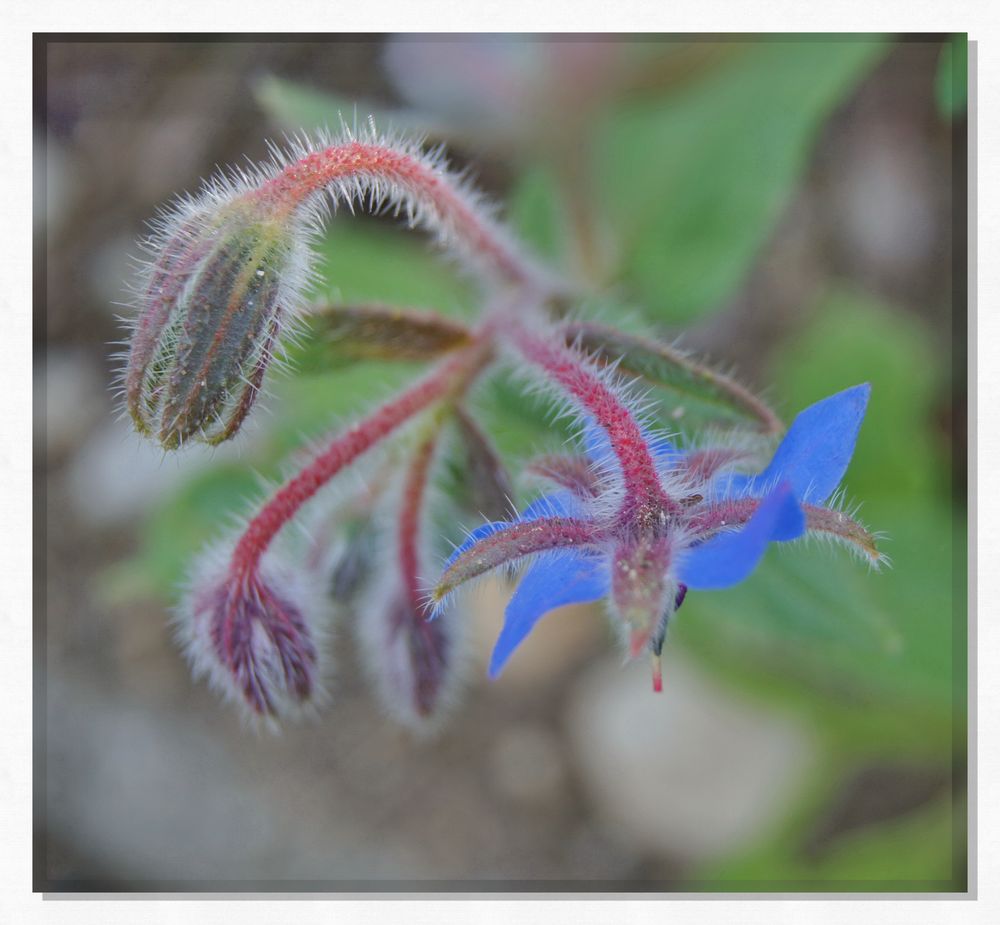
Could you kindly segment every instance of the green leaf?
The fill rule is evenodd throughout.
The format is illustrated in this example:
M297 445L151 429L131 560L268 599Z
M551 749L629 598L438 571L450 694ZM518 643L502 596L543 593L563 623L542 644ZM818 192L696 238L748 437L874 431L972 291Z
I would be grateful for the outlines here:
M583 349L605 363L617 363L617 368L629 375L640 378L672 392L677 411L685 412L685 401L693 401L709 408L725 420L752 423L765 433L780 433L783 429L782 423L768 406L735 380L699 362L675 347L649 338L643 338L590 322L569 323L565 329L567 341L580 343Z
M949 483L948 460L949 446L944 438L933 435L933 402L943 382L942 364L950 358L936 353L925 328L915 317L892 311L869 298L842 291L824 297L808 326L787 343L769 378L774 384L774 395L788 396L786 419L816 401L848 387L870 381L872 397L845 482L852 497L864 500L866 517L877 524L881 500L901 497L923 499L933 492L943 496Z
M378 128L384 130L390 127L396 130L425 134L433 129L430 124L407 111L387 110L364 101L338 95L326 90L320 90L292 81L268 75L255 82L253 91L257 104L279 126L289 131L339 130L341 119L348 125L354 127L356 123L367 124L369 117L373 118Z
M885 737L877 714L890 715L893 734L909 743L950 743L955 690L960 681L965 615L964 600L956 592L956 581L961 580L961 536L946 509L914 511L901 506L877 524L890 536L882 545L890 551L894 567L874 573L841 549L823 549L806 541L771 550L756 573L738 589L690 595L677 619L677 639L743 674L752 686L781 690L784 703L815 699L823 709L848 710L833 718L846 723L842 734L866 738L865 727L878 729L877 742Z
M884 536L878 547L892 559L892 567L875 574L842 547L826 549L807 543L778 544L747 583L729 591L690 595L678 617L676 635L710 660L717 660L726 675L788 704L799 704L822 717L821 725L828 734L876 748L949 749L964 707L966 615L964 514L952 508L946 440L936 436L931 404L942 375L942 357L935 356L926 330L916 319L860 297L841 292L826 298L803 331L787 343L773 376L776 394L789 396L790 414L838 390L866 381L873 383L871 402L846 479L852 496L862 500L861 520Z
M319 270L326 283L319 288L328 302L382 302L403 307L426 308L447 314L468 315L474 303L469 287L443 259L429 247L428 238L373 220L348 216L332 221L319 246L320 258Z
M803 849L803 837L812 817L796 820L774 837L766 839L737 858L718 864L704 866L698 873L699 879L723 890L825 891L934 892L965 890L965 876L960 872L965 857L958 833L963 832L964 805L946 798L936 800L901 816L861 827L839 837L819 858L810 858Z
M374 303L314 306L306 319L307 328L302 337L305 347L297 369L302 372L319 371L347 363L366 360L407 361L431 361L450 351L470 343L470 329L438 314L392 307Z
M539 394L526 394L522 385L511 380L511 376L497 375L491 377L476 389L475 406L478 420L494 442L502 456L509 460L526 460L546 448L562 450L573 435L573 429L564 415L558 414L559 402Z
M886 47L875 37L824 39L799 36L793 40L749 42L741 53L731 55L713 74L664 99L619 106L598 130L595 180L606 210L619 238L624 282L662 319L683 322L720 305L738 286L798 183L817 133L836 105L848 96Z
M350 123L354 120L355 102L326 91L322 91L291 81L268 75L256 81L253 87L253 93L258 105L277 124L290 131L326 129L335 129L339 126L341 116Z
M138 564L151 586L167 600L172 599L188 569L206 543L219 537L223 526L232 524L232 518L245 510L247 499L259 495L258 481L249 466L228 464L218 466L193 478L179 491L153 512L144 525L141 551Z
M551 260L557 264L566 257L566 248L570 225L562 195L550 170L542 167L535 167L524 172L516 183L509 197L509 220L519 237L541 255Z
M314 375L296 375L274 382L272 399L267 404L274 413L268 432L268 442L258 463L269 470L278 464L286 462L289 454L300 451L305 440L322 441L327 436L344 429L361 416L369 412L410 383L425 369L425 365L401 361L391 364L372 362L360 362L350 366Z
M955 118L964 112L967 104L968 68L968 33L959 33L951 36L948 42L942 47L935 82L935 96L939 112L947 118Z

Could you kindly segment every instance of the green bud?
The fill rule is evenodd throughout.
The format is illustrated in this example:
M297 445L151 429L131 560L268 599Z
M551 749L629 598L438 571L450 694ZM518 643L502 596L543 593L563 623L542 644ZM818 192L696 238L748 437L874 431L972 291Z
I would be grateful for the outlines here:
M127 406L139 432L154 438L166 449L175 449L190 439L216 444L234 436L255 402L287 310L297 294L289 281L301 276L302 257L291 220L251 200L236 200L217 209L214 215L195 214L166 234L151 267L147 286L142 294L126 372Z

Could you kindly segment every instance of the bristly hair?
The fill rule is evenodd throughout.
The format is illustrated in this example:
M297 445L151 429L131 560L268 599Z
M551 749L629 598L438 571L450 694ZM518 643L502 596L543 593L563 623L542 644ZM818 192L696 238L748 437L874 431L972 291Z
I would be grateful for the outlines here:
M274 361L283 366L288 348L300 332L306 292L320 279L315 264L316 241L330 212L341 206L402 216L410 227L422 227L464 269L490 289L503 282L538 293L566 292L567 285L525 253L513 237L496 219L494 209L462 174L451 172L440 148L425 151L421 142L378 131L372 120L358 133L343 123L339 133L323 131L287 138L284 148L269 142L270 161L221 170L203 182L197 194L183 194L149 223L151 233L138 243L145 256L130 292L131 318L125 321L131 350L121 356L116 385L129 395L129 407L141 431L146 432L137 411L149 401L137 399L139 387L154 395L177 346L180 320L174 310L184 300L210 250L209 242L229 216L242 214L280 228L289 241L287 264L280 269L274 321L255 344L255 354L244 362L240 388L219 398L222 410L212 416L213 423L238 417L233 433L262 388L265 371ZM228 428L223 435L201 431L203 439L229 439ZM162 296L164 281L171 289Z
M342 118L340 131L318 130L310 135L303 132L287 136L283 147L269 141L270 160L251 171L265 195L287 193L303 197L314 225L321 226L329 211L343 205L353 213L356 207L375 215L402 217L409 228L422 228L469 274L489 284L505 277L547 292L566 290L567 284L531 258L498 219L499 209L475 187L467 171L453 172L445 156L443 144L427 149L425 137L378 130L371 116L361 128L348 126ZM304 177L298 168L308 163L312 171Z
M316 658L311 670L311 691L307 700L299 700L289 695L281 678L273 677L269 691L275 707L274 713L261 713L251 709L241 691L238 683L216 655L203 609L198 602L199 596L209 593L227 580L233 542L231 538L206 545L196 560L196 567L183 585L172 618L173 633L189 662L195 679L204 678L211 689L228 702L237 706L246 726L258 732L265 729L273 733L281 731L279 721L315 718L317 711L329 701L328 687L332 672L330 654L332 623L330 605L316 576L285 561L278 550L271 550L262 563L260 575L267 587L278 587L283 595L299 609Z
M397 513L404 503L405 476L393 478L378 502L379 546L389 554L380 556L373 575L351 615L357 645L366 674L385 713L423 740L435 736L458 702L467 676L471 653L467 614L455 610L432 622L429 609L422 606L414 610L405 586L406 580L401 568L403 545ZM424 487L424 501L418 513L416 577L421 587L427 582L428 564L437 560L428 529L433 508L438 500L433 478L434 461L441 449L432 450Z

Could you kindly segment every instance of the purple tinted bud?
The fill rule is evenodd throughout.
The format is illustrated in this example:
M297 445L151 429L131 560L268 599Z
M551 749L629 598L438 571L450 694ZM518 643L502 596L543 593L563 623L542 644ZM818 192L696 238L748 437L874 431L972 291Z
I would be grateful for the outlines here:
M373 528L361 528L353 533L344 550L332 567L329 586L331 595L334 601L340 604L350 603L363 590L372 572L373 559L376 552L376 535Z
M426 613L415 612L406 595L400 591L380 606L376 605L359 613L358 632L367 669L385 709L400 722L418 732L431 732L450 707L460 681L461 649L461 616L450 613L440 619L428 620Z
M180 609L179 630L197 676L204 676L225 696L248 708L252 717L271 720L300 713L302 708L322 699L320 653L316 637L316 606L310 589L273 569L239 578L226 567L219 571L217 556L209 556L210 567L195 580Z
M126 404L139 432L158 441L167 450L193 439L214 444L232 438L253 406L289 308L296 303L306 257L293 218L252 199L244 198L222 203L188 207L191 214L168 223L149 244L155 255L138 298L138 314L132 336L125 376Z

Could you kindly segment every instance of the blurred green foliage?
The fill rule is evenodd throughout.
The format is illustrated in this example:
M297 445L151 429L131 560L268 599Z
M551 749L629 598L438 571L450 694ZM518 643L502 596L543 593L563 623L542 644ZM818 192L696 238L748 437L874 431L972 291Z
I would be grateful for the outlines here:
M953 35L943 47L940 56L935 85L936 99L939 111L946 117L955 118L965 112L968 92L968 36L964 32Z
M881 761L929 763L945 774L964 753L964 707L966 634L964 512L954 510L950 496L950 459L934 438L931 399L943 373L926 331L917 321L861 297L840 292L825 298L804 330L784 344L776 357L773 377L777 394L794 398L796 408L866 379L873 384L871 405L846 479L850 497L864 498L861 516L885 535L879 546L891 557L892 567L875 574L842 549L824 548L806 540L773 550L753 580L731 590L692 596L677 619L674 641L689 646L722 677L749 695L801 715L823 736L823 756L813 784L826 798L845 770ZM814 817L807 813L784 836L754 850L742 866L712 872L711 877L753 877L763 866L773 879L873 881L873 889L892 880L951 882L954 863L952 838L936 837L916 851L909 839L947 829L953 822L947 793L935 805L857 836L857 853L838 849L833 860L810 867L800 859L799 843Z
M797 184L820 126L885 49L877 39L828 41L800 39L749 44L716 71L683 92L612 109L597 132L594 175L603 208L613 225L622 256L621 274L643 304L663 321L684 322L721 305L741 280Z
M871 761L918 762L945 770L964 752L965 612L964 512L951 502L949 448L933 427L933 402L943 391L946 359L917 319L835 286L773 355L772 390L786 419L821 397L866 380L873 384L873 399L847 480L851 498L863 499L862 518L883 533L892 567L876 574L844 551L801 543L772 551L754 579L730 591L692 595L676 619L671 643L686 646L742 695L803 716L821 739L821 759L791 815L753 849L697 873L719 887L750 890L754 883L792 881L815 885L913 883L950 884L961 859L963 805L953 806L948 794L898 818L845 834L819 861L804 859L801 844L846 773ZM793 192L824 123L886 51L884 41L870 39L751 42L696 80L614 107L594 121L586 149L592 185L619 264L613 278L647 308L649 321L691 321L718 308L736 289ZM344 301L373 300L467 315L476 308L470 288L448 267L428 255L423 241L372 221L341 216L332 221L322 248L322 272L331 285L316 293ZM337 419L350 419L414 375L416 366L362 363L329 372L280 378L273 386L275 415L251 464L257 472L274 479L289 453ZM149 517L134 572L154 592L168 596L194 552L256 491L251 466L224 465L198 477ZM510 217L525 238L556 263L568 260L574 228L566 198L550 162L541 156L511 177ZM502 451L516 460L565 437L544 406L501 377L480 390L481 413ZM287 127L335 123L346 102L272 78L257 86L258 100ZM946 45L936 90L943 111L953 114L964 104L965 88L951 77L965 72L965 36ZM293 353L293 362L309 368L308 345Z

